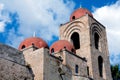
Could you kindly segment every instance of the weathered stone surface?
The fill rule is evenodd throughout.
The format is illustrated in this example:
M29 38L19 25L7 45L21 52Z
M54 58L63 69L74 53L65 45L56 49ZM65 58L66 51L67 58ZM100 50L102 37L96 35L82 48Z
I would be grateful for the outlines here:
M30 47L23 50L23 51L25 58L26 61L31 67L35 76L34 80L62 80L60 79L67 80L77 80L85 78L85 80L89 79L87 77L87 66L86 61L83 60L77 56L75 56L75 54L68 52L70 51L63 50L60 52L53 54L55 55L50 55L48 49L42 48L34 50L34 47ZM76 74L75 71L75 67L76 63L79 67L79 73ZM80 78L74 79L72 79L77 75ZM61 58L58 57L61 56ZM60 71L58 70L61 69ZM62 76L60 75L63 74Z
M18 50L3 44L0 44L0 80L33 80L33 74L31 70L25 66L25 62L24 55L23 56L22 52L18 51Z
M21 65L11 61L0 58L0 80L33 80L32 72L31 74L29 71L27 67L26 69L26 66Z
M107 43L106 30L104 26L92 17L90 17L90 16L86 14L86 15L79 18L71 21L67 23L62 25L60 28L60 39L63 40L67 40L73 43L72 39L71 38L72 34L76 32L77 34L78 32L79 38L80 48L78 49L76 49L76 53L78 56L85 57L87 60L87 65L89 68L89 77L90 77L96 80L112 80L111 75L110 67L109 56ZM103 77L101 77L99 73L98 62L98 58L100 55L103 59L103 72L102 70ZM98 49L95 48L95 42L94 35L96 32L99 36Z
M23 65L24 63L25 65L24 54L23 56L22 52L18 51L18 50L7 45L3 44L0 43L0 58L4 58L15 62Z

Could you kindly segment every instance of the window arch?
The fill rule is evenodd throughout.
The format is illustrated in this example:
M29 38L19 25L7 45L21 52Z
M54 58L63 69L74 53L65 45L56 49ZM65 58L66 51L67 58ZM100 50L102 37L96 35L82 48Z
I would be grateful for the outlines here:
M99 73L100 77L103 77L103 59L100 55L98 58L98 65Z
M23 44L21 49L24 49L25 48L25 44L24 46Z
M74 32L71 37L72 42L75 48L75 49L79 49L80 48L80 44L79 35L77 32Z
M95 48L98 49L99 49L99 37L98 33L94 33L94 40Z

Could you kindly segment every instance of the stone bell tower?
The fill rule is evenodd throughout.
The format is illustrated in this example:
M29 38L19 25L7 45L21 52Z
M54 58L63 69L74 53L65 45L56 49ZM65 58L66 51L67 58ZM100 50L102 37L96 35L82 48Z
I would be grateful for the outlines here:
M74 46L76 50L76 55L83 57L85 57L87 61L87 65L88 75L91 79L98 80L112 80L111 75L109 59L109 55L107 41L106 32L106 28L100 23L95 19L94 18L92 14L87 9L81 8L73 12L71 16L70 17L70 22L66 23L67 24L62 24L60 28L60 39L63 40L67 40L71 42Z

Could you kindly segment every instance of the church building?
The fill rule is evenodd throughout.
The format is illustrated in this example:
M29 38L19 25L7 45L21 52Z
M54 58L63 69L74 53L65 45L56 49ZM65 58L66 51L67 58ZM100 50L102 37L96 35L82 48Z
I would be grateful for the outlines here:
M79 8L72 13L70 17L70 21L64 24L61 24L59 30L60 33L59 40L55 42L49 47L46 42L42 39L38 37L31 37L27 38L21 42L18 49L15 49L9 46L2 44L0 44L0 79L3 80L112 80L110 66L109 58L109 54L107 40L106 29L104 25L103 25L95 19L91 12L84 8Z

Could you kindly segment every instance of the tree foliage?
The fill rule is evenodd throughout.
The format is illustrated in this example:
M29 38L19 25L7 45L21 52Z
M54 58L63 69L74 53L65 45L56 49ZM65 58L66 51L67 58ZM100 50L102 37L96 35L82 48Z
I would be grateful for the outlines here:
M113 66L112 64L111 68L111 72L113 80L120 80L120 72L119 65L115 65Z

